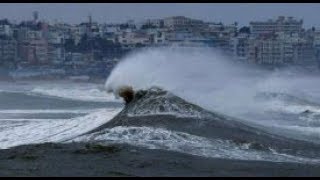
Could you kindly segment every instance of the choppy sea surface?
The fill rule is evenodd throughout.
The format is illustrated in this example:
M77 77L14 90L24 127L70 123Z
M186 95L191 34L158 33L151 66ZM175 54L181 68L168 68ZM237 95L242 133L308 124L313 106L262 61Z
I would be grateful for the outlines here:
M0 148L5 149L20 145L49 142L59 142L66 143L74 141L79 142L95 142L103 144L113 143L128 144L150 149L161 149L210 158L217 158L282 162L315 163L320 163L320 120L320 102L280 93L261 93L257 95L257 99L262 100L271 105L267 112L259 114L259 123L237 117L224 113L212 111L193 104L171 92L157 88L152 88L142 92L141 96L125 107L121 99L116 99L112 94L108 94L104 89L104 84L82 83L63 81L19 81L17 82L1 82L0 87ZM266 121L275 123L260 123Z

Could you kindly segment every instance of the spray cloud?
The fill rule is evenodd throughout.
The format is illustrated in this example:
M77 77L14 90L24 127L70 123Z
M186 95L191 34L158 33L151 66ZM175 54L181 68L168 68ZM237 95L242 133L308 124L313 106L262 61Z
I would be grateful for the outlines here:
M286 110L291 107L277 100L262 100L256 98L259 93L269 92L283 94L308 97L312 99L320 99L319 96L314 96L319 93L320 85L315 84L317 77L311 76L297 72L292 75L291 70L275 71L266 70L237 62L231 60L219 52L211 49L200 48L150 48L132 54L123 59L114 69L108 78L105 85L106 89L110 92L117 92L120 87L127 86L132 87L135 91L141 89L147 89L153 86L157 86L169 91L181 97L190 102L212 111L217 111L224 114L257 123L270 124L274 123L269 116L268 111L282 108ZM301 108L301 113L305 110ZM283 124L280 120L278 124ZM296 123L290 125L297 125L297 121Z

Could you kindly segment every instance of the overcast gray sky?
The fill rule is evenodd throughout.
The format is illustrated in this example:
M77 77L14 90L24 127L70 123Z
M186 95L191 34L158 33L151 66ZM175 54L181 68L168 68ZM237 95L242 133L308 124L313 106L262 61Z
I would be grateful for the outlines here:
M161 4L153 3L109 3L48 3L0 3L0 18L6 18L18 21L32 19L32 11L38 10L40 19L45 19L52 22L55 19L70 23L77 23L87 21L88 14L91 13L94 20L98 22L123 22L130 19L133 19L137 21L149 18L154 18L165 17L175 15L182 15L209 21L220 21L229 24L237 21L241 25L248 25L249 21L254 20L264 20L276 17L280 15L291 16L304 19L304 23L305 27L315 26L320 28L320 4L314 3L308 3L304 4L300 3L242 3L198 3L159 3Z

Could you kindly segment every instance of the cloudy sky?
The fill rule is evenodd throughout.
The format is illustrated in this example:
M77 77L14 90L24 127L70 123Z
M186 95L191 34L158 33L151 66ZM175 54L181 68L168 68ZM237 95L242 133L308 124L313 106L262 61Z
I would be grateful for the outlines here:
M52 22L54 20L62 21L70 23L77 23L86 21L89 13L91 13L94 20L98 22L123 22L129 19L133 19L137 21L149 18L158 18L176 15L182 15L209 21L221 21L228 24L237 21L241 26L246 25L252 20L264 20L282 15L296 17L300 19L303 18L305 27L309 27L313 26L320 27L320 20L319 16L320 12L320 4L312 3L308 3L304 4L300 3L291 3L287 4L283 3L225 3L210 3L206 4L202 3L197 4L193 3L189 4L185 3L163 3L159 4L155 3L121 3L117 4L113 3L59 3L55 4L37 3L0 3L0 18L6 18L18 21L32 19L32 11L37 10L39 13L40 19L45 19Z

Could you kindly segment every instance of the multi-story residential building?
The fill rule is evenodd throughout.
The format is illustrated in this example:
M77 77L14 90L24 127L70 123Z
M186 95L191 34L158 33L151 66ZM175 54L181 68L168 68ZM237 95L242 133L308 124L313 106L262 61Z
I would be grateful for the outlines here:
M55 64L62 64L65 59L65 54L64 43L65 41L64 34L63 32L51 31L49 32L48 41L48 58L49 62L51 62Z
M83 36L81 32L80 31L79 27L77 25L76 28L74 28L72 39L74 40L75 45L78 45L80 43L81 39Z
M13 35L13 31L12 26L7 19L2 19L4 20L0 20L0 36L6 36L11 37Z
M320 32L319 30L315 30L314 34L313 45L314 48L316 61L318 62L318 66L320 67Z
M164 20L162 19L149 19L145 21L141 24L143 25L147 25L157 28L163 28L164 26Z
M77 27L66 23L60 23L56 22L56 23L49 25L48 30L48 36L51 31L62 33L65 39L72 39L73 34L75 30L75 27Z
M28 22L24 22L17 26L18 30L17 34L18 48L18 57L24 62L26 62L32 64L36 64L38 63L43 64L47 64L48 62L48 41L47 43L48 35L48 24L46 23L41 22L27 21Z
M206 25L203 21L189 18L182 16L174 16L172 17L164 18L163 23L165 27L171 30L186 30L191 31L195 28L201 28Z
M90 32L89 33L90 29L90 24L86 22L82 22L84 23L79 23L81 24L77 25L77 28L76 33L80 36L82 36L86 34L87 36Z
M249 62L253 63L264 64L271 64L269 65L282 64L283 62L283 56L282 43L273 35L275 34L267 34L269 35L261 36L258 38L250 38L249 43L249 59L248 57Z
M221 23L208 22L210 23L205 23L207 24L207 28L203 29L203 32L205 32L209 33L208 36L210 35L219 36L234 36L237 30L237 28L236 24L226 25L225 25Z
M283 49L283 62L286 63L294 63L294 54L295 50L294 49L294 45L304 39L297 33L294 33L288 34L284 32L278 32L280 33L276 33L277 37L278 40L282 43Z
M297 33L287 34L283 33L279 33L278 38L282 40L283 41L285 62L288 62L296 64L305 65L311 65L315 63L316 61L316 49L314 45L314 39L313 39L306 35L301 35Z
M100 36L101 38L101 33L99 24L95 22L94 22L90 24L92 25L91 26L89 30L91 37L96 37Z
M38 30L29 30L27 31L26 32L26 39L39 39L44 38L42 31Z
M293 45L294 54L293 59L294 63L300 65L307 65L305 66L311 65L315 65L316 63L316 55L315 50L313 47L313 46L312 42L305 41L301 41Z
M16 40L10 37L6 37L4 38L0 38L0 62L11 61L13 63L15 63L17 59L17 44Z
M133 47L137 45L149 45L151 43L151 39L152 40L150 35L146 33L142 32L123 32L122 34L118 36L117 40L118 42L126 47Z
M285 18L284 16L281 16L277 18L279 19L274 20L262 21L258 21L250 22L250 30L252 35L256 36L260 34L265 34L277 32L294 33L301 33L303 29L302 27L303 23L303 20L297 20L292 17Z
M165 37L168 42L173 42L182 41L193 38L194 36L195 35L191 32L187 31L166 31L166 37Z
M33 40L23 41L21 48L20 56L24 59L23 60L31 64L45 64L49 63L48 60L48 44L46 40L44 39L31 39Z
M195 34L209 40L209 46L219 49L223 51L228 55L232 55L235 51L233 51L234 46L236 42L235 36L237 29L236 25L235 24L229 25L225 25L221 23L217 23L209 22L204 26L194 31Z
M177 46L199 47L208 47L211 41L210 39L205 38L199 34L194 33L187 31L166 31L165 33L165 37L166 45Z
M240 34L236 37L231 38L231 42L230 43L231 47L231 51L233 58L239 60L246 61L248 60L249 50L249 34Z
M313 37L314 35L314 41L313 42L315 46L318 45L320 45L320 30L315 30Z
M269 34L263 35L256 38L251 38L249 42L249 62L253 62L261 64L270 64L274 65L279 64L288 64L307 65L311 65L315 63L315 54L312 42L304 37L300 37L299 34L291 34L281 33L277 34L271 33Z
M157 45L161 45L166 43L166 33L163 31L157 31L156 33L152 34L152 43Z
M268 39L260 42L259 50L260 52L258 56L258 63L261 64L282 64L284 63L283 56L283 49L282 42L276 39Z

